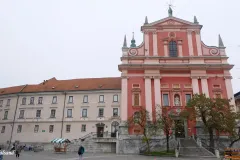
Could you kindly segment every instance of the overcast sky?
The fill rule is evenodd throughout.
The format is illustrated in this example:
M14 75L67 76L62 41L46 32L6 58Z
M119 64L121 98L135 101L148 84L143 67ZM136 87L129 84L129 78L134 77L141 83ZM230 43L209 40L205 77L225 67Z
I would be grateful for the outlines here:
M0 0L0 47L1 71L0 88L5 87L26 84L35 84L40 83L44 80L54 77L58 79L68 79L90 77L104 77L121 76L117 66L120 62L121 50L124 34L127 34L128 44L129 45L133 30L135 33L136 43L141 44L143 37L139 27L144 23L145 16L148 16L149 23L166 17L168 8L167 4L170 0ZM240 91L240 66L239 62L240 48L240 43L239 39L240 33L240 0L173 0L173 16L193 22L193 16L196 15L199 21L203 26L201 34L204 43L211 46L218 44L218 34L220 33L224 42L229 59L229 63L236 65L231 73L234 79L232 80L234 92Z

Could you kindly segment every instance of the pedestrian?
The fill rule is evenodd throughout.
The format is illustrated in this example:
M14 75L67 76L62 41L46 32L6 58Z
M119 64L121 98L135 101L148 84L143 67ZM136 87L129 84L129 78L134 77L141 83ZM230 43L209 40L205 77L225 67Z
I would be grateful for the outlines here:
M19 158L21 150L20 146L16 146L16 152L15 150L16 158L20 159Z
M83 156L84 151L85 153L85 149L84 148L81 144L78 151L79 159L79 160L83 160L83 157L82 159Z
M1 147L0 148L0 160L3 160L3 155Z

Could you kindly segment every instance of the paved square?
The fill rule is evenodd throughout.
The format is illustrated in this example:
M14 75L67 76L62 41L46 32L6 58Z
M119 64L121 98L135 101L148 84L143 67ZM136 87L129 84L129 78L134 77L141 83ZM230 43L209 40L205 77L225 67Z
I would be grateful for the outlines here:
M86 153L85 155L84 153L84 160L186 160L186 159L190 160L194 159L195 160L216 160L216 158L198 158L194 157L184 158L180 158L176 159L175 157L168 157L170 158L164 157L162 158L149 156L131 155L122 155L97 153L97 154ZM51 152L22 152L20 156L19 160L77 160L79 159L77 153L70 153L62 154L64 153L58 154ZM14 156L4 156L4 160L16 160L16 157Z

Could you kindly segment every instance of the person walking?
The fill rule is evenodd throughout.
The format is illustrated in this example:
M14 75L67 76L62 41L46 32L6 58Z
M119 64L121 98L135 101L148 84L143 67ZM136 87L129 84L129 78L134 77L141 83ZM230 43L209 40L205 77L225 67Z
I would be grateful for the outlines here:
M16 152L15 150L16 158L20 159L19 158L21 150L21 147L20 146L16 146Z
M0 148L0 160L3 160L3 155L1 147Z
M79 159L79 160L83 160L83 157L82 159L83 156L84 151L85 153L85 149L84 148L81 144L78 151Z

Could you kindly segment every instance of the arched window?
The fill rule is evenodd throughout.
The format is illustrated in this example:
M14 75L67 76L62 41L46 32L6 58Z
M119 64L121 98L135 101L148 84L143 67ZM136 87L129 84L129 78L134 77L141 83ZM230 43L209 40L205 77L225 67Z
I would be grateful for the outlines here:
M174 41L170 41L169 44L169 56L172 57L177 57L178 56L177 49L177 43Z

